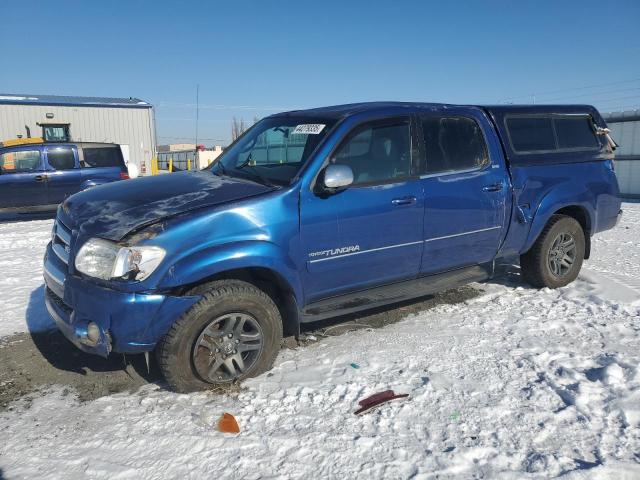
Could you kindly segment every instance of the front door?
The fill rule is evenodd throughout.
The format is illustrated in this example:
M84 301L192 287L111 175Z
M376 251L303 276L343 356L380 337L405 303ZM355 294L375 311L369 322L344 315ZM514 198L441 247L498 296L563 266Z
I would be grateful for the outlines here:
M354 172L354 183L344 190L333 194L324 194L319 187L301 192L301 242L306 264L304 286L307 303L371 286L395 282L417 276L423 247L422 234L423 202L419 178L413 176L412 147L410 121L409 117L383 120L365 124L355 128L345 139L331 158L332 163L348 165ZM316 182L322 182L322 174Z
M61 203L69 196L80 191L82 179L80 167L77 156L76 148L71 146L62 145L60 146L48 146L46 149L46 162L48 166L47 178L48 190L48 203L53 204L57 204Z
M480 112L466 112L457 116L453 111L445 114L431 114L420 116L421 134L421 180L425 195L424 239L425 243L421 269L422 274L436 273L465 266L482 264L491 261L498 251L506 226L506 205L508 190L508 175L495 138L486 136L490 131L485 118ZM492 139L488 149L487 137Z
M40 149L32 146L25 146L3 151L0 155L0 209L13 208L37 207L47 204L46 183L46 178Z

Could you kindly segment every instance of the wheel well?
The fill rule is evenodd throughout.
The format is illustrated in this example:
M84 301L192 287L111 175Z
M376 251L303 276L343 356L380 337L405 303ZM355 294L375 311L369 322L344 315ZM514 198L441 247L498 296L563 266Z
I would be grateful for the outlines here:
M291 336L299 337L299 324L297 303L293 291L287 282L277 273L266 268L256 267L242 268L222 272L191 285L189 289L217 280L240 280L252 284L270 296L279 310L283 323L283 333L284 337Z
M558 210L553 214L569 216L573 218L580 223L584 233L585 241L585 254L584 258L587 259L590 257L591 243L591 221L588 212L583 207L577 206L567 206Z

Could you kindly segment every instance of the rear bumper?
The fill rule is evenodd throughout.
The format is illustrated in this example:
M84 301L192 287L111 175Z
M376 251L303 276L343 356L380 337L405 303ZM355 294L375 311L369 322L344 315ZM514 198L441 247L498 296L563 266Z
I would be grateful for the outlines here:
M45 292L45 303L49 313L62 333L77 347L86 352L100 355L106 357L111 351L123 353L138 353L153 350L156 344L177 318L202 297L196 296L179 297L164 294L123 292L99 286L75 276L67 274L65 265L58 265L58 258L49 245L45 256L44 275L46 287ZM88 333L90 323L96 324L99 329L99 338L95 341L90 340Z

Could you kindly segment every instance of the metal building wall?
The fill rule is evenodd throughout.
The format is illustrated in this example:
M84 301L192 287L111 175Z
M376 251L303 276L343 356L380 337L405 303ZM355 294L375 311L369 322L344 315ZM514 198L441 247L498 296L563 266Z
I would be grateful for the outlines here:
M42 136L42 128L36 123L69 123L71 141L88 141L114 143L128 146L130 163L136 164L141 171L150 172L151 159L155 154L156 144L153 108L123 107L67 106L20 105L0 104L0 141L15 138L19 135L26 137L25 125L29 126L33 137ZM47 118L46 113L53 114L53 118Z
M640 197L640 110L622 112L603 115L610 129L613 139L620 145L616 152L616 156L615 167L622 195L633 197Z

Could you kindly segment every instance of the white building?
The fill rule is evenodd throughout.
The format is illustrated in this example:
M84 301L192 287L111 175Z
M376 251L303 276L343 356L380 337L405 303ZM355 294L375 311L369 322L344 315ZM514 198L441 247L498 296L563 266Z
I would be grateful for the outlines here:
M619 112L604 114L603 116L611 130L611 136L619 145L615 157L615 167L622 196L640 198L640 110L633 110L631 111Z
M190 164L191 169L202 169L213 163L216 158L222 153L224 147L217 145L207 149L202 146L197 148L196 144L171 144L167 145L159 145L157 148L158 167L162 170L168 170L169 160L172 160L173 167L178 170L186 170Z
M41 137L48 141L74 141L115 143L121 145L126 163L135 165L142 174L150 173L151 160L155 155L156 145L155 122L153 106L145 101L135 98L70 97L66 96L14 94L0 94L0 141L18 138Z

